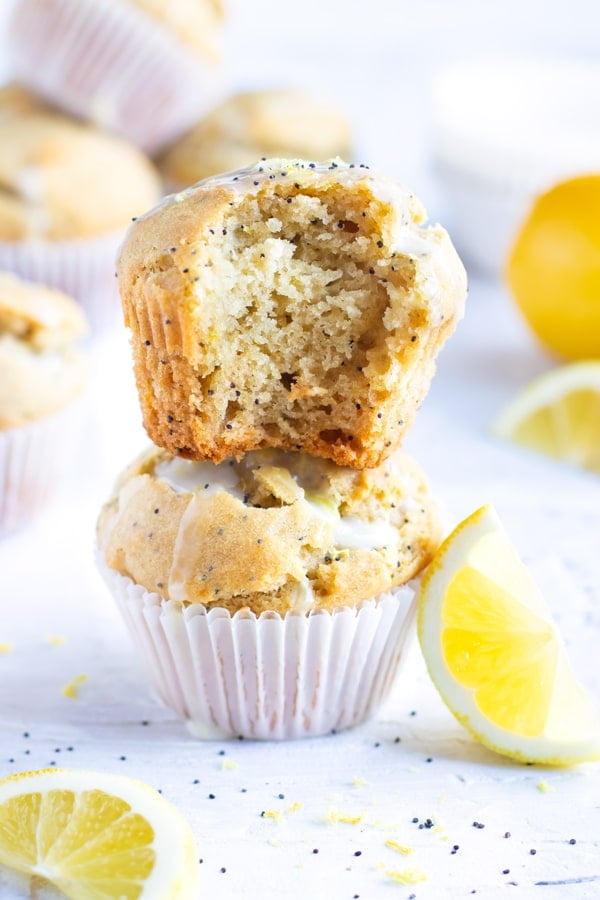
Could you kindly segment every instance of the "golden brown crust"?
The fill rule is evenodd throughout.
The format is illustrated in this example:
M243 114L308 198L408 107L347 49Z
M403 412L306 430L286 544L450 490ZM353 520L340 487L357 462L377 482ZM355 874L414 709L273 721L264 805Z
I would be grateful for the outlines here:
M436 354L461 315L466 289L465 272L443 228L422 228L423 212L416 199L388 180L340 163L312 168L308 164L276 161L206 182L168 200L130 228L117 269L126 322L130 329L136 376L146 431L157 445L186 457L219 460L265 446L299 450L354 467L376 466L399 445L430 385Z
M114 497L105 505L98 522L98 542L109 566L166 598L235 610L248 607L257 614L270 608L283 614L291 609L332 608L359 603L411 580L430 561L440 539L437 515L422 472L413 460L399 452L376 469L361 471L337 467L325 461L279 451L259 451L234 464L184 463L153 447L135 461L121 477ZM196 490L189 483L189 472L196 473ZM220 490L214 479L228 478Z
M158 165L170 189L175 190L188 186L217 173L247 166L262 157L280 157L314 159L327 159L340 156L348 158L351 140L349 124L337 110L302 91L289 89L247 92L230 97L213 110L178 140L159 160Z
M34 110L0 120L0 239L9 241L37 237L52 239L68 239L102 234L122 229L161 197L158 176L150 162L139 150L120 138L105 134L92 127L53 113Z

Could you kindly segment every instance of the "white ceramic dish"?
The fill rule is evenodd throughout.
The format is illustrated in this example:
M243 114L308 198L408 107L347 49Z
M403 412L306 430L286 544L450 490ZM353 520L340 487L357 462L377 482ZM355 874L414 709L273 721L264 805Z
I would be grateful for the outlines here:
M516 230L535 196L560 179L600 169L600 64L563 60L504 60L463 62L442 71L435 82L433 99L435 127L434 164L444 189L447 203L446 220L454 241L468 264L487 272L498 273L502 268Z

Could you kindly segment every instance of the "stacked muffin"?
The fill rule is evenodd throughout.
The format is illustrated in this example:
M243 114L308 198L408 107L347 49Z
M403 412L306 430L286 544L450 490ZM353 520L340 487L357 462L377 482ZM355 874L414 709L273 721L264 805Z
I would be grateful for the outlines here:
M359 166L265 159L253 167L208 180L168 199L130 228L118 266L120 288L134 355L136 377L146 429L157 446L132 463L98 520L99 564L121 607L158 693L202 736L291 737L325 733L355 724L374 712L386 696L404 655L414 613L414 579L430 560L440 538L435 509L421 469L398 448L430 383L436 354L461 315L466 288L464 271L443 228L423 226L423 211L416 199L392 181Z

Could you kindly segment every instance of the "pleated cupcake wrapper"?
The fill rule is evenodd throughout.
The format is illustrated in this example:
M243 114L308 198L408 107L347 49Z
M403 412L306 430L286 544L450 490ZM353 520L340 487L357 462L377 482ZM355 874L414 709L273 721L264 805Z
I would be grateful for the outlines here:
M150 153L154 153L192 124L212 96L210 66L206 65L160 24L122 0L16 0L9 22L6 45L11 57L12 74L18 80L73 114L92 119L103 127L120 133Z
M35 516L51 499L64 480L72 460L72 451L75 447L82 419L81 403L77 401L65 409L52 415L20 427L0 430L0 536L19 529L31 521Z
M100 553L97 564L121 610L150 680L162 701L186 720L191 734L202 739L236 738L276 740L322 735L354 726L373 715L387 696L405 658L409 639L414 633L416 602L414 585L408 585L353 608L298 614L263 613L258 617L246 610L232 615L226 610L193 604L186 607L149 592L126 577L108 568Z
M119 231L97 237L62 240L27 239L20 241L0 241L0 270L7 270L15 273L24 279L58 288L76 299L85 311L93 332L100 333L122 324L122 314L115 274L116 255L124 232Z

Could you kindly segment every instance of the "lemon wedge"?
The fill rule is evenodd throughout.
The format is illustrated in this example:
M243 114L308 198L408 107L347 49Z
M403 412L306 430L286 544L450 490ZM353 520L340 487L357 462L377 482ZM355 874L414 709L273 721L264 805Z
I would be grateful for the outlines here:
M72 900L138 900L191 900L197 897L197 865L194 839L188 824L174 807L146 784L126 777L80 770L48 769L17 774L0 780L0 864L45 879Z
M556 185L536 199L519 231L507 260L506 277L517 304L535 334L548 349L569 360L600 357L600 195L600 174L595 173L566 180Z
M508 538L492 506L484 506L458 525L439 549L422 582L419 600L418 629L420 643L431 678L451 711L478 741L499 753L524 761L560 766L600 758L600 725L596 711L572 672L563 643L542 596Z
M501 413L493 425L493 431L499 436L552 457L564 460L600 473L600 361L590 361L571 364L557 368L529 383Z

